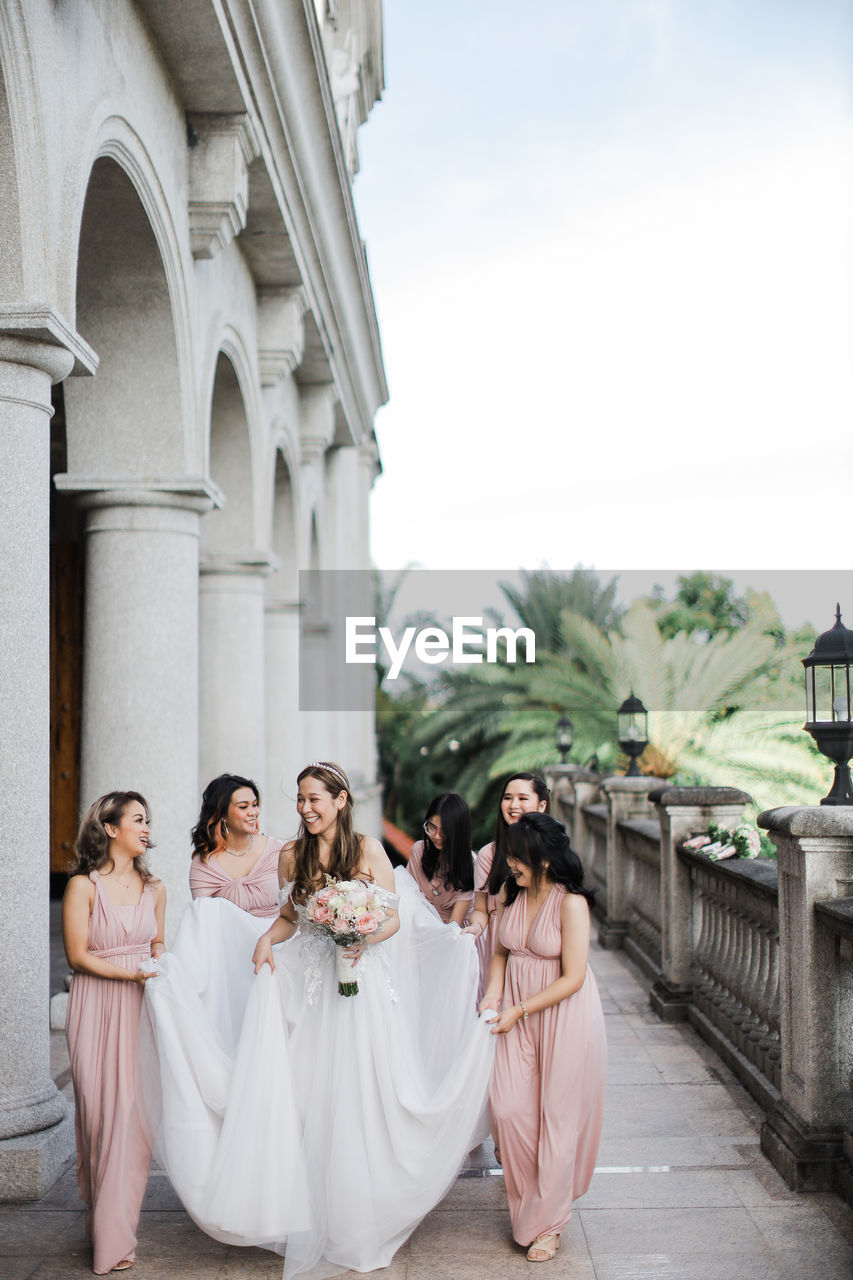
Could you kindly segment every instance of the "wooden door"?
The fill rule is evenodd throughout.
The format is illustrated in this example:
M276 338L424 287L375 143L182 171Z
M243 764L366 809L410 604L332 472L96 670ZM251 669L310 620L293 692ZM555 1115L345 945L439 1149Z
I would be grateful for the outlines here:
M82 625L80 555L79 543L73 541L51 542L50 555L50 720L51 758L50 781L50 866L52 887L55 875L66 874L78 828L82 656Z

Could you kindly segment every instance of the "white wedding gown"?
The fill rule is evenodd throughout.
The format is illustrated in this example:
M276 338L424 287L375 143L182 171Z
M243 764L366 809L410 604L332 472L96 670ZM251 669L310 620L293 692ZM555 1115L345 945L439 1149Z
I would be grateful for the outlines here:
M160 975L146 984L141 1044L141 1072L156 1154L191 1216L206 1233L228 1243L261 1245L285 1253L285 1277L307 1272L319 1278L348 1268L364 1272L387 1266L402 1243L449 1188L469 1150L489 1133L485 1111L495 1041L474 1011L479 970L473 938L442 922L403 869L396 874L400 931L386 941L367 948L356 970L360 993L350 998L338 995L333 942L303 918L297 936L275 948L275 974L266 966L256 978L249 962L256 940L268 925L220 899L198 899L185 910L172 951L163 958Z

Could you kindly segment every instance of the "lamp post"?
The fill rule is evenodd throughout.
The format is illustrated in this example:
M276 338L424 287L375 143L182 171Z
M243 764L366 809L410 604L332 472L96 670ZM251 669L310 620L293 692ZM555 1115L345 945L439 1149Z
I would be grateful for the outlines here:
M853 660L853 632L844 626L841 620L840 604L836 606L835 626L816 638L812 652L802 661L805 669L806 723L804 727L811 735L821 753L836 763L833 785L828 795L820 801L821 805L853 805L853 787L848 762L853 754L853 731L851 697L851 664Z
M565 764L573 744L573 725L571 720L566 714L562 714L555 725L555 746L561 757L561 764Z
M623 703L617 711L617 740L621 749L631 759L625 777L640 776L637 761L648 744L648 713L642 701L634 695L632 690L631 694Z

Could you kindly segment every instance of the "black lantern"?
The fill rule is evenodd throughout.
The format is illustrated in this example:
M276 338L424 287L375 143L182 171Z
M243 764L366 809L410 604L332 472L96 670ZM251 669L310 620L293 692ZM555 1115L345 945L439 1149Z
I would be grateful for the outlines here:
M804 659L807 719L804 728L812 735L819 750L836 764L833 785L828 795L819 802L823 805L853 805L853 790L848 762L853 754L853 706L851 702L851 663L853 659L853 632L842 625L840 608L837 604L835 625L816 639L812 652Z
M561 764L565 764L573 744L573 725L571 719L563 713L555 725L555 746L561 757Z
M620 748L631 760L625 776L640 776L637 761L648 744L648 713L642 701L635 696L633 690L617 711L617 738Z

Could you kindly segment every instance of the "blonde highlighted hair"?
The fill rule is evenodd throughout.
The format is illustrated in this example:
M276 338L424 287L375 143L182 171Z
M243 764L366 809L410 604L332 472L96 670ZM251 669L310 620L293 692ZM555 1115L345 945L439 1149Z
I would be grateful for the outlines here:
M69 869L69 875L88 873L114 863L109 851L110 838L106 831L106 825L118 826L128 806L134 803L140 804L145 813L146 821L150 823L150 809L147 802L140 793L133 791L116 791L102 796L89 807L81 823L74 849L74 857ZM146 884L154 879L142 855L133 859L135 869ZM148 847L154 847L149 840Z

